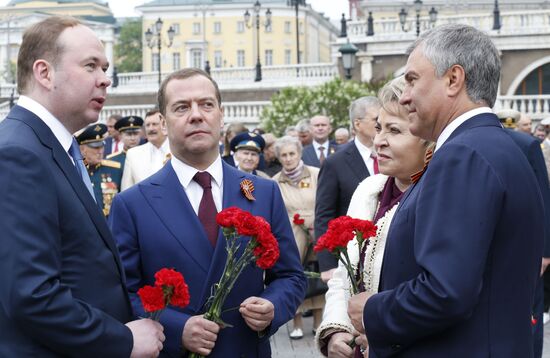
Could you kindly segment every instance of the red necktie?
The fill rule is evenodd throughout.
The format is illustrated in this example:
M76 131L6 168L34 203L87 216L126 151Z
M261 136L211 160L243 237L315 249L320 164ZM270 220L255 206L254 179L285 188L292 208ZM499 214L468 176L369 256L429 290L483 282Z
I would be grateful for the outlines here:
M115 144L114 149L114 153L117 153L118 151L119 140L118 142L117 140L113 138Z
M319 159L320 164L322 165L326 158L324 152L324 148L323 146L319 146L318 148L320 152Z
M206 232L209 242L215 247L217 241L218 231L218 227L216 220L217 210L213 199L211 181L211 175L207 172L197 172L193 179L196 182L203 188L203 193L198 212L198 216Z
M377 158L375 154L371 152L371 155L370 155L373 160L373 164L374 174L379 174L379 169L378 162Z

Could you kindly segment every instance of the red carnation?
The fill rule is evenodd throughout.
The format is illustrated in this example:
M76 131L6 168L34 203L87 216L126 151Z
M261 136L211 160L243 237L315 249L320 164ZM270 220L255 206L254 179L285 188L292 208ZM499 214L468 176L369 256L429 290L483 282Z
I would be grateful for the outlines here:
M217 214L216 219L217 223L221 226L225 228L235 227L239 220L239 216L242 210L236 207L230 207L223 210Z
M138 290L138 296L140 297L144 310L149 313L159 311L165 308L165 304L164 295L163 291L161 287L155 287L147 285Z
M295 213L293 219L293 223L296 225L304 225L305 221L303 218L301 218L299 213Z

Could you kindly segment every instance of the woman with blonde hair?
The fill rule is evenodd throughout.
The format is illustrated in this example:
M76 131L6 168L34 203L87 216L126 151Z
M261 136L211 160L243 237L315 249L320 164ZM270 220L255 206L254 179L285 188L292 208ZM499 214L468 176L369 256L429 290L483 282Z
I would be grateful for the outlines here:
M382 105L376 126L377 133L374 139L374 145L377 156L380 174L368 177L360 183L353 195L347 214L351 217L373 221L378 227L376 237L371 238L364 252L358 253L356 241L352 240L348 246L349 259L357 266L360 256L364 261L365 291L377 292L386 239L393 216L404 193L413 183L411 176L421 170L424 165L424 159L430 143L411 134L409 128L408 111L398 102L405 86L404 77L399 77L386 84L377 94ZM316 342L321 352L328 357L342 358L361 357L366 347L364 336L356 339L356 335L347 313L347 305L350 295L350 283L345 268L340 264L328 284L329 289L326 295L326 305L323 319L316 336ZM352 349L348 343L355 339L358 344L357 349Z

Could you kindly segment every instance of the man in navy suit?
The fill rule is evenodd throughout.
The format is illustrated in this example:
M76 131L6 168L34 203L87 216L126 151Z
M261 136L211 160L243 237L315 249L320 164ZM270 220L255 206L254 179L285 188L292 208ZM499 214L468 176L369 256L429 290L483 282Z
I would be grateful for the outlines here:
M376 133L375 127L380 107L377 97L362 97L352 102L349 112L350 122L355 134L354 141L344 145L335 153L328 158L320 170L316 195L315 218L315 235L317 239L327 231L329 221L339 216L346 215L351 198L359 183L368 176L376 173L376 164L373 149L373 139ZM338 259L326 251L317 253L322 279L327 282L338 263Z
M115 125L118 120L122 118L122 116L118 114L113 114L107 119L106 123L108 130L108 136L105 140L104 158L113 153L117 153L123 149L123 145L120 133L115 129Z
M529 357L533 356L532 306L541 264L544 229L544 209L536 177L526 157L505 130L491 110L496 98L500 73L500 60L498 51L487 35L467 25L448 24L426 32L411 46L405 72L407 85L400 101L410 110L411 133L437 143L433 157L419 181L410 188L402 200L392 222L388 236L378 294L364 293L350 298L348 311L356 329L366 332L371 357L398 355L404 357Z
M148 319L129 322L133 317L125 285L125 277L116 246L103 216L90 193L91 185L76 142L71 133L97 121L110 82L105 73L109 65L105 56L103 45L91 30L70 17L50 17L32 26L24 33L18 59L18 90L22 96L0 126L0 230L2 238L0 248L0 332L0 357L156 357L161 349L164 338L161 325Z
M109 220L120 249L128 280L128 287L134 310L140 316L144 312L136 293L139 288L154 281L154 273L162 267L172 267L182 273L189 286L191 301L185 309L169 308L160 316L167 338L162 356L179 357L187 352L195 352L212 357L271 357L269 338L281 326L293 317L305 294L305 279L285 207L276 183L238 170L222 161L218 148L223 119L220 93L217 85L207 73L198 69L185 69L171 74L164 80L159 91L159 109L166 121L172 158L160 171L115 197ZM221 277L227 256L225 239L220 230L210 225L214 215L222 209L233 205L267 219L279 244L280 257L273 268L265 272L254 265L247 265L225 302L222 319L234 327L220 329L218 325L203 318L204 306L212 291L212 287ZM245 195L243 186L253 184L252 197ZM202 182L205 175L208 182Z
M332 128L329 117L322 115L318 115L310 118L310 128L313 139L312 144L304 146L302 156L303 164L320 168L324 162L328 157L336 152L338 146L332 143L330 143L329 138Z

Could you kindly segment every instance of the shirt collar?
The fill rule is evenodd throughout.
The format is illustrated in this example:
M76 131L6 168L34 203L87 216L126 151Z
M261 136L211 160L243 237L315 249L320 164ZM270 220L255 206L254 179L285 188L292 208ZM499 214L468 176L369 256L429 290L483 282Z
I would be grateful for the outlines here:
M328 139L323 143L319 143L314 140L313 141L312 143L315 149L318 150L318 149L321 145L326 150L328 150L330 144Z
M192 180L195 175L199 170L185 163L174 156L172 156L171 163L174 170L182 186L186 189ZM221 188L223 179L223 168L221 158L218 154L216 159L205 171L209 173L212 177L217 185Z
M357 148L361 155L363 155L363 153L366 157L370 157L373 149L369 148L363 144L356 138L355 137L354 142Z
M28 110L37 116L48 126L63 148L67 153L73 142L73 136L60 121L49 112L46 108L36 101L29 97L21 95L18 100L17 104L22 107Z
M493 113L489 107L480 107L468 111L462 114L449 123L443 130L440 135L437 139L436 146L434 152L438 150L448 139L451 135L458 127L469 119L480 114L485 113Z

